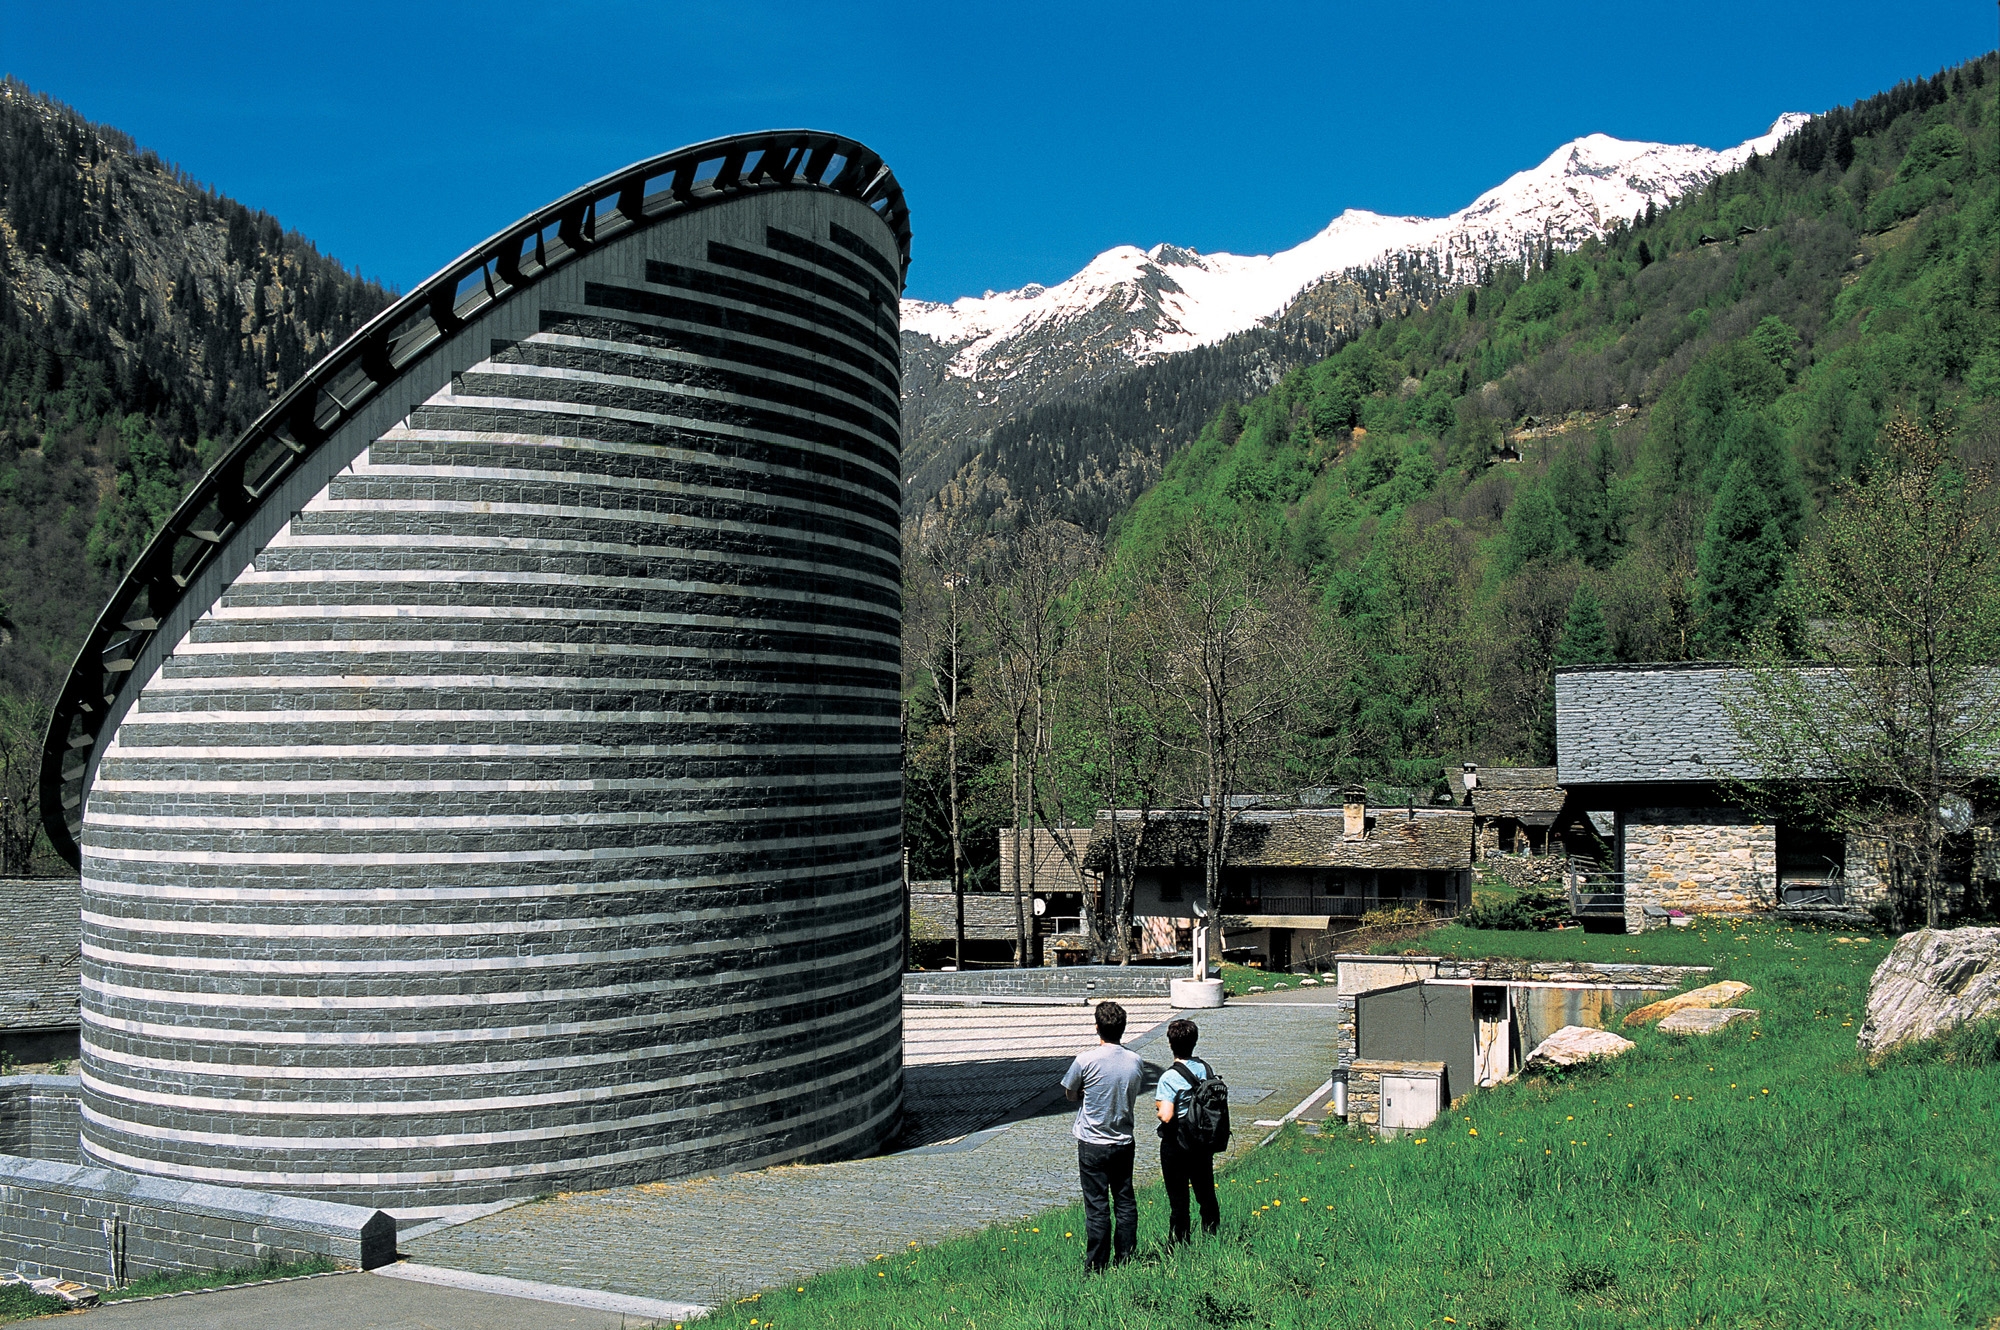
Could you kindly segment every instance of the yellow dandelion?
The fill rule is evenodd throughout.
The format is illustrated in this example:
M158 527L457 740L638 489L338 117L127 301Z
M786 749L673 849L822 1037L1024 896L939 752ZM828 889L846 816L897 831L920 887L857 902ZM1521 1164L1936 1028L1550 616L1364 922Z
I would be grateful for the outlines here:
M1468 1134L1475 1137L1479 1134L1476 1128L1469 1128Z
M1067 1238L1073 1238L1073 1232L1065 1232L1064 1237Z

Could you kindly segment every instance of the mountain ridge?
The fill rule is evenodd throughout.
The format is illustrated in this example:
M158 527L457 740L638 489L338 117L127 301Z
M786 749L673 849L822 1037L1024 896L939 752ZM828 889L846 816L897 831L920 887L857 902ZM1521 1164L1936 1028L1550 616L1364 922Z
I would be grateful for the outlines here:
M1326 299L1326 288L1360 282L1364 268L1429 269L1427 286L1444 289L1478 282L1496 263L1534 264L1550 249L1567 250L1691 192L1757 155L1767 155L1811 117L1786 112L1763 134L1727 149L1628 141L1597 133L1570 141L1443 218L1399 217L1350 208L1301 244L1274 255L1207 254L1172 244L1112 247L1064 282L942 302L904 300L906 472L914 481L907 505L915 511L931 506L970 461L975 441L1025 410L1132 370L1283 323L1295 309L1301 322L1328 324L1325 309L1358 302ZM1358 304L1379 313L1380 292Z

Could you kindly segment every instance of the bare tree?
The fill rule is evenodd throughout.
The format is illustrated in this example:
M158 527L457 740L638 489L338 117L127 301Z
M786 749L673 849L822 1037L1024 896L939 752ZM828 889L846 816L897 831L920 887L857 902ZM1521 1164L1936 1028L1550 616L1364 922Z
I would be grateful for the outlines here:
M1188 783L1205 812L1204 883L1209 909L1219 920L1224 903L1221 876L1240 811L1235 800L1250 775L1281 775L1282 756L1304 736L1313 702L1346 671L1346 661L1320 629L1320 611L1304 590L1304 578L1285 575L1242 528L1220 531L1192 523L1160 553L1142 594L1143 630L1154 634L1160 646L1143 682L1160 742L1185 758Z
M1161 645L1145 628L1129 596L1109 577L1099 576L1090 589L1079 627L1083 640L1077 653L1079 685L1073 692L1079 753L1075 766L1093 807L1108 810L1111 817L1096 834L1109 834L1104 850L1091 852L1110 868L1104 876L1106 925L1098 938L1100 958L1130 963L1135 881L1161 800L1161 783L1167 769L1157 730L1146 711L1144 681L1161 673L1153 659Z
M1033 830L1043 820L1038 785L1049 720L1051 678L1069 642L1068 625L1062 601L1096 557L1096 544L1088 534L1071 523L1048 521L1033 525L1005 541L1001 562L993 566L989 592L983 602L993 647L994 673L1009 729L1011 820L1015 851L1012 873L1016 921L1017 965L1027 964L1027 899L1034 889L1038 867ZM1066 851L1075 862L1073 838L1063 836Z
M927 684L945 741L945 775L955 917L954 965L964 968L966 860L964 846L960 730L973 655L971 602L974 563L971 540L961 528L949 523L927 532L906 577L906 643Z
M35 851L41 834L40 799L41 734L46 722L46 710L17 701L0 702L0 872L14 877L32 872Z
M1947 431L1904 418L1886 427L1884 467L1864 483L1849 485L1819 532L1802 544L1790 610L1812 643L1805 661L1783 659L1775 645L1763 648L1741 687L1724 697L1754 779L1744 782L1753 794L1834 828L1887 842L1898 924L1918 913L1929 928L1940 923L1946 904L1941 873L1947 835L1972 823L1972 798L1990 784L2000 745L2000 609L1987 478L1954 460Z

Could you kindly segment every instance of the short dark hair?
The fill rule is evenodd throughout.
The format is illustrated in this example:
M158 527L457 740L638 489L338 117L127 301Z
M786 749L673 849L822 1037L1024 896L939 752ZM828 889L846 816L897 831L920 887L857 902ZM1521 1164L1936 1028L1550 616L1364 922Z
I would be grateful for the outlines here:
M1115 1043L1121 1041L1127 1025L1127 1012L1117 1001L1106 1000L1098 1004L1095 1010L1096 1029L1100 1039Z
M1177 1059L1185 1058L1193 1053L1199 1037L1199 1029L1193 1021L1185 1018L1178 1018L1171 1022L1167 1029L1167 1037L1171 1050Z

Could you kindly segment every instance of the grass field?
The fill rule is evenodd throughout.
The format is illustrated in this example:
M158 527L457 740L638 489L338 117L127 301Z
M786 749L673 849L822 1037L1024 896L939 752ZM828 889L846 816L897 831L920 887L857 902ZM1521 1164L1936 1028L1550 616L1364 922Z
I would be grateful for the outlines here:
M1090 1327L1120 1326L1457 1327L1474 1330L1580 1327L2000 1326L2000 1185L1993 1138L2000 1127L2000 1070L1992 1028L1869 1068L1853 1044L1869 978L1888 941L1777 927L1719 925L1640 936L1438 930L1406 948L1421 952L1705 964L1752 985L1761 1020L1700 1041L1637 1030L1635 1052L1577 1075L1480 1091L1420 1137L1382 1144L1360 1135L1312 1136L1294 1127L1225 1175L1223 1234L1172 1254L1160 1251L1166 1216L1158 1188L1141 1192L1141 1260L1093 1279L1082 1275L1080 1205L927 1248L879 1253L872 1262L720 1309L706 1324L728 1327Z

